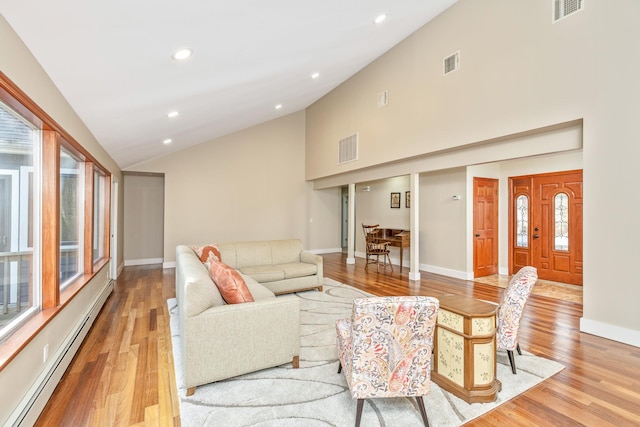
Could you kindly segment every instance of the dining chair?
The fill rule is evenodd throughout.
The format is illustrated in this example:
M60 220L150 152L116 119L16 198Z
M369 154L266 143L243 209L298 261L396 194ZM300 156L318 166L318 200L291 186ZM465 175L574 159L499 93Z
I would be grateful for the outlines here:
M375 264L378 272L381 264L385 270L388 263L393 273L393 265L391 264L390 257L389 242L382 242L378 241L377 237L380 232L379 225L368 225L362 224L363 231L365 239L366 251L366 258L365 271L368 271L369 264ZM380 259L382 256L382 262Z

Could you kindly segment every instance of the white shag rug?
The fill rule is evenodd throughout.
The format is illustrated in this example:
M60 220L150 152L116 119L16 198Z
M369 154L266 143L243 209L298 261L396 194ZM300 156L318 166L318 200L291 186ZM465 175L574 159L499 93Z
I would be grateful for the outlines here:
M371 295L326 277L323 292L308 291L295 294L300 300L301 339L300 368L294 369L288 364L197 387L195 394L187 397L180 367L181 359L178 330L177 304L175 299L168 299L171 322L173 353L180 404L181 423L183 427L210 426L241 427L249 426L272 427L302 426L307 427L325 426L346 427L354 426L356 403L351 397L343 374L338 374L335 319L350 317L353 299ZM502 383L502 389L495 402L470 404L445 391L432 382L430 394L424 400L431 427L449 427L458 426L481 415L541 382L564 368L561 364L523 351L522 356L516 354L517 375L512 375L506 352L497 351L497 377ZM368 399L364 406L361 427L422 426L422 421L415 399Z

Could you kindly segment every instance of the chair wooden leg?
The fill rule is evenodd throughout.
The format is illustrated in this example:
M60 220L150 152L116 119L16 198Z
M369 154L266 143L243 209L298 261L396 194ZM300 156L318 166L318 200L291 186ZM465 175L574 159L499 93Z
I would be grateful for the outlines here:
M294 368L299 368L299 356L294 356L292 360L293 369Z
M416 400L423 420L425 427L429 427L429 424L423 399L423 396L416 396Z
M186 393L187 396L191 396L195 393L196 389L196 387L189 387L191 388L187 388Z
M342 370L342 368L341 361L340 363L339 361L338 374L340 374Z
M521 349L519 345L519 344L518 342L516 349L519 355L522 355L522 353Z
M511 365L513 375L514 374L516 374L516 370L515 361L514 355L512 350L507 350L507 354Z
M357 409L356 414L355 427L359 427L360 426L361 418L363 407L364 399L358 399L357 402Z

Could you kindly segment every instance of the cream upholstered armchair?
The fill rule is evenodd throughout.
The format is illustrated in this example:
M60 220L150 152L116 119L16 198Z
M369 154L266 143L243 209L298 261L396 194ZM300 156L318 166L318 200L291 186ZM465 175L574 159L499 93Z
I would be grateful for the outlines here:
M336 322L338 350L340 362L339 373L343 370L353 398L358 400L355 427L359 426L361 418L364 400L368 398L415 397L425 426L429 425L422 396L429 395L430 388L431 359L435 326L439 304L438 299L422 296L399 296L395 297L373 297L354 300L351 319L341 319Z
M517 350L518 354L522 355L518 340L518 333L520 324L526 303L534 285L538 279L536 267L526 266L518 271L512 278L505 291L499 305L497 316L497 347L507 351L513 374L516 374L515 360L513 350Z

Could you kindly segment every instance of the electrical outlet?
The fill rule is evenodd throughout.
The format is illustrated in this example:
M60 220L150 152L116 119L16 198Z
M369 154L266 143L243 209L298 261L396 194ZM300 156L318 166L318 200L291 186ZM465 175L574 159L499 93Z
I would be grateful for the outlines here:
M49 346L50 345L46 344L43 349L43 363L47 363L46 362L48 358Z

